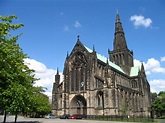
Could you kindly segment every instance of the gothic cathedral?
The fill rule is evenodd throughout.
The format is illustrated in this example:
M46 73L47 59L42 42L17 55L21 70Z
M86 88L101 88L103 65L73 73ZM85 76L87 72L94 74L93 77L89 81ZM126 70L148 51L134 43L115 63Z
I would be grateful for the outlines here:
M52 96L52 111L58 116L64 114L71 114L94 115L106 115L121 116L125 115L132 116L138 116L142 115L148 117L150 114L151 101L150 98L150 86L147 80L143 64L139 66L134 66L133 59L133 51L128 50L127 44L122 26L119 15L117 12L116 16L115 31L114 36L113 49L112 51L108 50L109 59L104 57L96 52L94 46L92 50L82 44L78 36L77 41L71 53L67 55L64 66L63 73L63 80L60 84L60 77L58 69L55 77L55 81L53 85Z

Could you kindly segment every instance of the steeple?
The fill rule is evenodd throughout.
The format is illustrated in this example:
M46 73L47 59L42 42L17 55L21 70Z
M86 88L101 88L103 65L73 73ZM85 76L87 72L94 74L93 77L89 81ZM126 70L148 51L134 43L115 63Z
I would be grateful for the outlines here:
M145 71L143 61L141 64L141 70L145 75Z
M55 82L58 86L60 82L60 77L58 68L57 67L57 72L55 76Z
M118 11L117 10L116 19L115 27L114 42L114 50L118 50L127 49L127 44L125 38L124 32L122 27L122 23L121 23Z
M119 15L118 11L117 10L116 16L115 29L114 38L113 47L114 47L112 51L108 50L109 54L110 60L111 61L121 67L125 72L126 73L129 75L131 67L133 67L133 52L128 49L124 33L121 21Z

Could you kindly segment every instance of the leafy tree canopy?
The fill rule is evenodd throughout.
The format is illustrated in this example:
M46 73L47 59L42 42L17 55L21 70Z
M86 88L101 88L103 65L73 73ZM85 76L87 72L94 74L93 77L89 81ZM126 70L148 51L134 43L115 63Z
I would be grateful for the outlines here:
M161 93L160 91L157 97L152 104L152 110L159 111L157 112L165 111L165 91L161 91Z
M34 111L43 113L45 111L50 112L50 104L48 104L48 98L42 95L35 95L37 94L44 91L44 87L33 87L34 82L37 80L34 76L34 70L30 69L29 68L24 62L24 59L28 58L27 54L24 54L22 50L17 42L18 38L23 34L19 34L15 36L12 36L11 31L14 31L24 26L23 24L15 24L14 25L13 20L18 18L14 15L9 15L11 16L0 16L0 86L0 109L4 109L5 111L17 114L20 112L34 112Z

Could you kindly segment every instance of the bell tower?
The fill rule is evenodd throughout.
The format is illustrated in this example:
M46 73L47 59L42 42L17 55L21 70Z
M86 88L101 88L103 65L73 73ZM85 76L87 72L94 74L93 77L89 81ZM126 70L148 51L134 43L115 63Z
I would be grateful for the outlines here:
M133 51L130 51L127 46L127 41L126 43L125 35L123 30L121 21L120 20L119 14L117 11L116 18L115 27L114 40L113 45L113 49L111 52L110 50L108 51L110 59L110 61L111 61L121 67L124 71L126 73L129 75L130 73L130 68L133 67Z

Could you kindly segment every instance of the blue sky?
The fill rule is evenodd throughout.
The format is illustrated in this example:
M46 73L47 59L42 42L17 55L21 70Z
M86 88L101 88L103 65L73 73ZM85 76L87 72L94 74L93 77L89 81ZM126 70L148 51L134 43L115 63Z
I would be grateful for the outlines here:
M83 44L92 49L93 45L95 46L96 52L108 58L108 48L112 51L113 46L116 11L118 10L125 34L128 48L134 52L134 61L136 66L141 62L143 62L145 67L148 80L151 86L151 90L157 92L165 90L165 38L164 40L165 32L165 0L0 0L0 14L3 16L14 14L19 18L13 22L16 23L23 23L25 26L17 31L13 32L14 35L23 32L23 35L19 38L18 42L23 50L30 58L25 60L31 64L29 67L36 70L36 77L42 78L35 84L44 86L48 88L45 94L51 95L51 91L54 80L54 75L58 66L60 72L62 73L67 52L71 52L77 40L77 35L80 35L80 39Z

